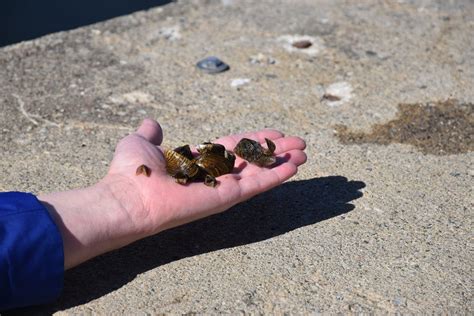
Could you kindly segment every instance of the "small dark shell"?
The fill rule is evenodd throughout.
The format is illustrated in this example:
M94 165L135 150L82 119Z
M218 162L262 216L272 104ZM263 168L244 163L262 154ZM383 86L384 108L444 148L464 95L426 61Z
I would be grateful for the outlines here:
M268 149L266 149L257 142L251 139L243 138L237 145L234 149L234 153L240 157L250 162L262 167L265 166L269 166L275 163L276 159L274 155L275 148L275 144L269 139L265 138Z
M212 56L204 59L200 61L196 64L197 67L203 71L210 74L214 74L226 71L226 70L230 69L229 65L228 65L219 59L219 58Z
M147 166L143 164L136 169L136 176L144 174L147 178L148 177L151 175L151 169Z
M185 184L189 180L194 178L198 176L200 170L198 166L194 162L183 155L173 150L165 150L164 155L167 163L166 165L166 169L168 173L175 178L178 183Z

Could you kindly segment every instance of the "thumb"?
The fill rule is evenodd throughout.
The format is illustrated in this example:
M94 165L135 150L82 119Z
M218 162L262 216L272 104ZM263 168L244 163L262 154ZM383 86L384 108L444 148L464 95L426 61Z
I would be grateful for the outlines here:
M136 133L155 145L160 145L162 141L163 137L163 135L161 127L158 122L152 119L148 118L146 118L138 129Z

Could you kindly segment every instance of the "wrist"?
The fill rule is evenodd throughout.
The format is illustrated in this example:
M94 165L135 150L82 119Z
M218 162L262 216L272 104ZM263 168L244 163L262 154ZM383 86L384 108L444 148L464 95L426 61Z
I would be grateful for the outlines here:
M124 209L124 205L116 199L116 188L111 187L106 180L87 188L62 192L58 192L39 196L38 199L46 206L57 226L63 238L64 256L65 260L64 265L66 270L91 258L111 250L121 247L138 239L136 228L129 219L129 213Z

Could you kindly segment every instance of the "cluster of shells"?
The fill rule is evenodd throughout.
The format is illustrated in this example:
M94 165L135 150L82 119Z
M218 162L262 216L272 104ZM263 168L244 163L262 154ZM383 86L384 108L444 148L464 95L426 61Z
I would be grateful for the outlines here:
M271 140L266 139L267 148L262 147L258 142L244 137L237 145L232 152L226 149L223 145L214 143L206 142L197 146L198 155L194 156L189 145L184 145L173 150L167 149L164 152L167 173L175 178L176 182L180 184L185 184L193 180L203 181L205 185L215 187L218 183L216 178L222 175L230 173L233 171L236 158L236 155L249 162L257 165L263 167L272 165L276 160L274 155L275 145ZM142 165L137 168L137 175L142 174L149 176L151 172L147 166Z
M194 157L190 149L189 144L172 150L165 150L164 154L167 163L166 168L168 174L174 177L178 183L185 184L191 180L203 180L206 185L214 187L217 185L216 177L233 171L235 160L235 155L225 149L224 145L209 143L204 143L197 146L198 156Z

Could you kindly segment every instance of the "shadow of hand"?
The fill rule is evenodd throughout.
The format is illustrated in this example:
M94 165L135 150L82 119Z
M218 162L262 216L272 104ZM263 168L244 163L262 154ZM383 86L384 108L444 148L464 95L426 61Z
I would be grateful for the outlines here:
M314 179L288 182L268 192L262 194L227 211L159 234L113 252L98 257L66 273L63 295L56 304L35 308L22 309L23 312L48 313L78 305L100 297L128 283L137 275L159 266L179 259L227 248L256 242L277 236L301 227L318 223L325 220L351 211L355 208L350 202L363 196L360 190L365 187L365 183L360 181L351 181L341 176L330 176Z

